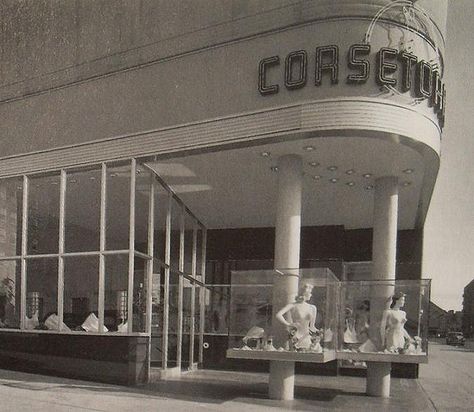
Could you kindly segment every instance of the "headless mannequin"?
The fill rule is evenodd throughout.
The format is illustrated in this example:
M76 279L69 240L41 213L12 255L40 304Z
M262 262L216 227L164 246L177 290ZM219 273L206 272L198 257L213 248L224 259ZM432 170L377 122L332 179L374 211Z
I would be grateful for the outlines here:
M317 312L316 306L308 303L307 302L311 299L313 286L310 284L306 283L301 285L298 295L295 300L295 302L289 304L284 307L276 314L276 318L287 327L292 337L293 345L295 349L310 349L312 343L311 338L311 333L316 333L317 331L315 324Z
M383 348L391 352L399 352L400 349L404 349L406 341L413 342L413 340L405 329L404 326L407 320L405 311L401 310L405 303L405 294L400 294L393 297L390 309L385 310L381 322L381 333Z

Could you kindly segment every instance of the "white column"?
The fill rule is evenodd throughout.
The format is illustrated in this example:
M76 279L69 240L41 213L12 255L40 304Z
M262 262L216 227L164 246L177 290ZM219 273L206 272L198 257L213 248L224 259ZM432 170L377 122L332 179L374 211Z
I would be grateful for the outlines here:
M302 160L300 156L294 155L286 155L278 158L278 193L276 209L275 244L275 269L286 269L299 268L300 250L301 215L302 175ZM275 314L284 306L295 299L298 289L298 276L285 276L275 280L273 290L273 309L272 328L274 343L276 347L284 346L288 336L285 329L275 318ZM294 396L294 362L270 361L269 392L270 399L292 400Z
M373 280L395 279L396 265L397 224L398 216L398 177L387 176L376 179L375 187L372 258L373 262L372 276ZM388 306L390 297L394 291L394 285L388 285L375 286L371 287L371 296L370 319L371 327L369 331L372 341L382 350L382 345L380 331L380 323L383 312ZM380 397L390 397L390 378L391 364L384 362L368 362L366 391L368 395Z

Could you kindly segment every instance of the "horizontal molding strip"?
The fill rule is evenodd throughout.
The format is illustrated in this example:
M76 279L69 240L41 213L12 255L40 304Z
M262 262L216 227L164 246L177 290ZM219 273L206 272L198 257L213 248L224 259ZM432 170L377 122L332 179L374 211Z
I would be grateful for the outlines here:
M108 161L156 155L175 154L182 152L202 151L217 146L234 146L248 142L274 138L288 135L292 137L325 136L345 136L341 131L351 132L362 137L366 135L373 137L375 133L383 139L393 140L394 135L405 136L417 144L421 143L439 154L440 131L437 125L431 119L412 109L386 100L341 98L336 100L325 100L300 103L296 105L275 108L228 117L130 135L122 136L65 147L8 157L0 160L0 177L5 177Z

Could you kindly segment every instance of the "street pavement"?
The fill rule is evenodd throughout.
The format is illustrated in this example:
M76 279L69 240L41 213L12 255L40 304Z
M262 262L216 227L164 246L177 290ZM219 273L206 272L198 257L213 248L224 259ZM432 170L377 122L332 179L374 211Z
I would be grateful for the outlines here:
M392 379L392 396L388 399L372 398L365 395L365 379L354 377L298 376L296 382L295 401L281 402L267 399L267 374L213 371L199 371L185 374L179 379L155 382L141 387L126 387L0 370L0 411L62 411L109 411L113 412L147 410L180 412L189 411L213 411L240 412L297 410L306 411L425 411L474 411L474 400L473 395L474 381L473 374L474 352L435 343L430 346L430 364L421 366L421 376L420 380L404 379Z
M418 380L422 388L437 411L474 411L474 352L462 347L449 346L438 342L431 342L429 348L429 363L420 367L420 379Z

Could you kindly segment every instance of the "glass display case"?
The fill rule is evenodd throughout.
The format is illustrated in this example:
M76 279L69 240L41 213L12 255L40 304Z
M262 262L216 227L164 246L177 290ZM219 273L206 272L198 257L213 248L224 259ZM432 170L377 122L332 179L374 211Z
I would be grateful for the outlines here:
M337 358L343 360L344 366L365 367L367 361L407 363L426 363L428 358L428 325L430 293L430 280L398 280L354 281L341 282L339 286L339 321Z
M338 295L337 279L329 269L324 268L308 269L236 271L231 273L231 279L229 303L229 348L226 353L228 358L290 361L324 363L335 359L335 350L337 346L337 306L336 302Z

